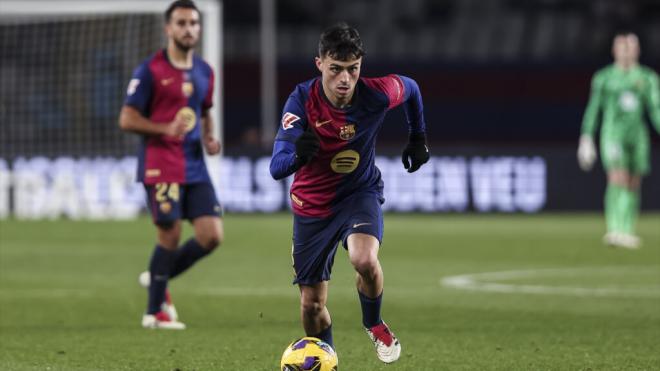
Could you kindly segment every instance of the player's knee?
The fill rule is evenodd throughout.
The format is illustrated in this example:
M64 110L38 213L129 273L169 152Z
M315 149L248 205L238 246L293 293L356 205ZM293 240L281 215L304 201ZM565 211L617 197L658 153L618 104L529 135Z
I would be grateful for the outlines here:
M325 303L319 299L315 298L307 299L309 298L301 298L301 309L303 313L307 316L314 317L318 316L322 312L324 307L325 307Z
M203 237L202 246L207 250L212 251L221 245L223 241L223 237L221 233L213 233L215 234L208 235Z
M354 257L351 261L356 271L362 276L366 278L371 278L376 276L378 271L378 260L374 257L370 255L364 255L362 256Z

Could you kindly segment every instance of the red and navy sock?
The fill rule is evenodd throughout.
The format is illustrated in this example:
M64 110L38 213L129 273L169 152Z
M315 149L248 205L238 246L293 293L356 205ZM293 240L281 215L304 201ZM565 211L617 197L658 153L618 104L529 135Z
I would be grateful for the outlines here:
M191 238L185 242L177 252L177 255L172 269L170 273L170 279L175 277L182 273L189 268L199 260L209 254L210 250L205 249L193 238Z
M156 245L151 258L149 267L150 275L150 285L148 291L148 303L147 314L154 314L160 311L161 304L164 302L168 279L169 279L173 263L177 253L166 249L159 245Z
M366 296L358 290L359 297L361 305L363 317L363 324L365 328L369 329L383 322L380 315L382 299L382 292L378 297L374 298L370 298Z
M330 324L327 328L323 329L320 333L313 335L309 335L309 336L317 338L323 341L328 344L332 347L334 348L333 342L332 329L332 325Z

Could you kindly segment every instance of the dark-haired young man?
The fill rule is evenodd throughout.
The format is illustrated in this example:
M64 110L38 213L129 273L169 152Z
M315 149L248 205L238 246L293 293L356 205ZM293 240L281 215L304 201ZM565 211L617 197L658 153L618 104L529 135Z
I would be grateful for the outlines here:
M121 129L140 134L142 139L139 151L137 177L144 185L148 199L148 205L157 229L157 242L147 271L140 276L140 282L148 288L148 306L142 320L143 328L184 329L185 325L179 321L167 289L168 280L179 275L218 246L223 238L221 210L203 158L204 148L210 156L220 153L220 145L213 133L213 123L209 110L212 104L214 74L209 64L193 54L200 35L200 13L191 0L177 0L170 5L165 14L165 29L168 39L167 48L155 53L136 69L128 86L126 102L121 111L119 122ZM195 236L179 247L182 226L181 218L192 221Z
M404 106L410 127L408 144L402 154L403 165L410 172L414 172L430 159L426 143L421 94L415 81L397 74L379 78L360 78L360 69L364 53L358 31L341 22L321 34L316 65L322 76L298 85L286 101L269 168L274 179L281 179L295 173L290 195L294 214L292 255L295 274L294 284L298 284L301 294L301 318L306 335L319 338L332 345L331 317L326 306L329 279L338 243L342 242L357 273L357 288L363 314L363 324L375 345L379 359L387 363L397 361L401 351L400 343L381 318L380 312L383 290L383 273L377 256L383 233L383 185L380 172L375 165L375 140L387 111L399 105Z
M657 132L660 133L660 89L658 75L648 67L639 65L640 46L638 38L634 33L622 32L614 37L612 47L614 63L600 70L593 76L590 100L584 115L578 153L578 161L583 170L590 170L596 160L597 154L593 138L597 127L597 119L599 111L603 111L603 124L601 129L600 148L602 163L607 173L607 188L605 194L605 215L607 230L603 240L606 244L617 247L636 249L642 242L635 233L635 223L639 212L642 177L650 171L650 140L648 130L644 121L644 110L648 112Z

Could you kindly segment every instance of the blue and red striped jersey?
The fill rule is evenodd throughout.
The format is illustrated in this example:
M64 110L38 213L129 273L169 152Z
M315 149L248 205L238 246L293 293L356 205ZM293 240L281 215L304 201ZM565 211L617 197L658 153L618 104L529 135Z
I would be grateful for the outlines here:
M164 182L173 183L196 183L210 180L204 160L201 139L201 119L203 111L208 110L212 105L214 82L214 74L212 68L201 58L194 56L192 69L176 69L169 61L165 50L160 50L145 61L134 71L132 79L129 84L125 104L134 107L145 117L157 124L168 124L178 116L182 116L187 124L187 132L183 138L143 135L139 150L137 180L147 184L152 184Z
M352 102L348 109L337 109L324 96L321 79L316 78L298 85L285 103L280 126L275 141L270 170L274 179L281 179L295 172L290 195L294 213L304 216L325 217L334 214L333 206L352 194L363 191L378 193L382 198L383 186L380 172L375 163L375 145L377 136L387 111L403 103L412 132L425 132L421 94L414 80L400 75L390 75L380 78L359 78ZM306 130L313 130L320 141L320 150L317 156L306 165L296 169L295 150L295 140Z

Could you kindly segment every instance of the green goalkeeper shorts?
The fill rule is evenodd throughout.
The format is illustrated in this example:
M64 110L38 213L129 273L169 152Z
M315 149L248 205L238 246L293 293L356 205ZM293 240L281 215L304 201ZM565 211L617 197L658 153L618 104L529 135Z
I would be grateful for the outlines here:
M606 171L617 170L623 169L632 174L639 175L644 175L649 173L650 169L650 142L648 133L640 131L636 133L628 133L629 135L622 137L605 134L601 136L600 150L603 165Z

